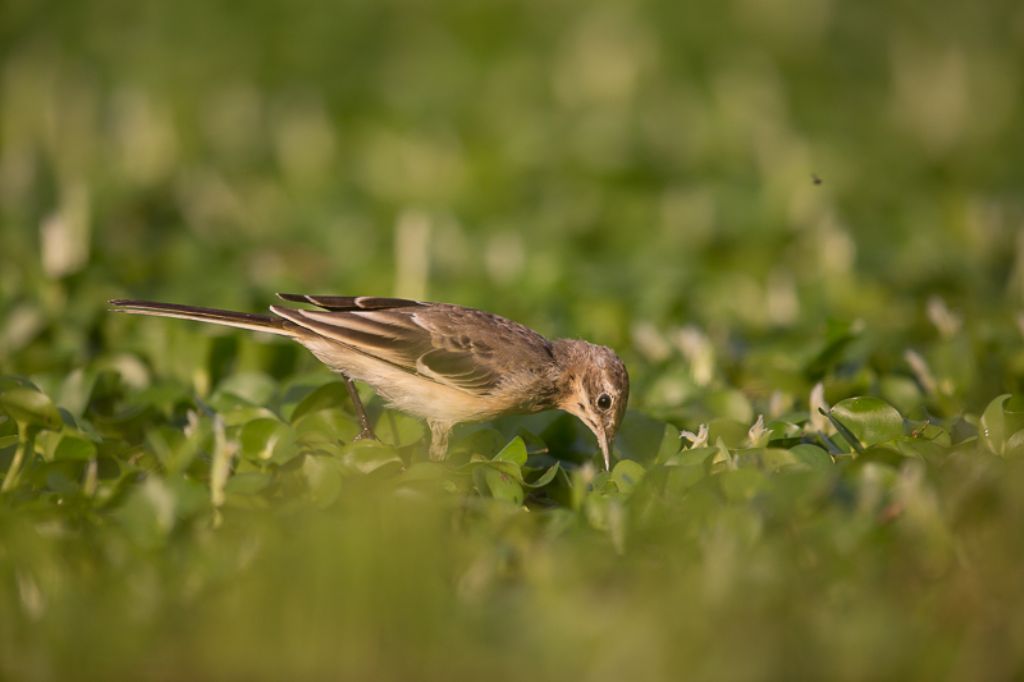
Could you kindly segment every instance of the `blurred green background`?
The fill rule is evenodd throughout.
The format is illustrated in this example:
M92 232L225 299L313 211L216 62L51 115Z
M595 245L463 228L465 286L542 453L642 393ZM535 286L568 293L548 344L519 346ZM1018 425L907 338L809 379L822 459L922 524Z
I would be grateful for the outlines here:
M1024 389L1024 5L1008 0L962 3L741 0L714 2L199 2L6 0L0 7L0 371L2 375L0 464L7 473L27 441L25 472L0 497L0 675L14 679L139 678L654 678L1008 679L1024 674L1020 532L1024 496L1018 399L990 401ZM617 348L632 374L631 413L618 444L620 458L640 463L611 477L586 466L595 446L573 422L552 415L466 429L456 440L455 469L422 464L422 428L371 404L392 432L382 447L339 446L353 435L349 409L329 374L299 347L173 322L111 316L106 299L133 297L260 311L281 291L403 296L480 306L555 336L579 336ZM874 402L850 439L815 409L870 395L896 408L897 432L869 431L893 415ZM558 461L554 484L506 488L483 471L533 480ZM504 458L514 470L480 468L519 434ZM710 439L677 438L710 423ZM769 435L748 429L763 414Z

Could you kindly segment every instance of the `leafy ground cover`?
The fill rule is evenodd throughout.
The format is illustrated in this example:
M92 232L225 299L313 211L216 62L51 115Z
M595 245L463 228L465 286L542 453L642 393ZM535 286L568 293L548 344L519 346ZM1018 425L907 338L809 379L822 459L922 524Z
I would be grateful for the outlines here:
M1021 9L1018 3L637 2L246 3L4 3L0 19L0 678L13 679L1019 679L1024 673L1024 341L1024 199ZM127 296L260 311L277 291L411 296L469 304L509 316L552 336L579 336L617 348L632 373L631 401L610 472L600 470L592 436L569 416L551 413L460 427L447 464L426 462L425 427L366 396L382 442L352 442L356 429L344 389L299 346L242 333L107 313L104 301Z
M357 430L341 385L322 375L279 384L260 374L233 375L204 400L171 382L133 390L110 370L71 376L59 394L63 408L26 381L5 380L0 399L4 412L4 661L9 674L36 678L79 668L93 675L310 677L563 676L581 670L598 679L627 673L667 678L683 667L697 678L761 676L766 661L779 673L816 677L1015 676L1019 621L1024 415L1021 401L1001 395L980 416L911 420L880 398L853 396L817 413L801 409L752 424L719 417L695 435L639 413L630 414L618 446L621 458L610 473L594 468L594 443L571 417L550 415L464 429L454 443L451 463L425 462L422 424L397 413L377 411L382 442L350 442Z

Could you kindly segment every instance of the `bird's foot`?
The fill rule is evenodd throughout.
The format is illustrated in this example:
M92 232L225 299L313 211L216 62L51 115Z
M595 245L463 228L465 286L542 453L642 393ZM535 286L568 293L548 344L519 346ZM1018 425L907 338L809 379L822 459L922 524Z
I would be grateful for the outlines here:
M354 439L358 441L366 439L379 440L371 426L364 407L352 380L348 376L342 375L360 426L360 431Z
M362 425L360 432L353 438L354 441L367 440L379 440L372 428L367 423Z

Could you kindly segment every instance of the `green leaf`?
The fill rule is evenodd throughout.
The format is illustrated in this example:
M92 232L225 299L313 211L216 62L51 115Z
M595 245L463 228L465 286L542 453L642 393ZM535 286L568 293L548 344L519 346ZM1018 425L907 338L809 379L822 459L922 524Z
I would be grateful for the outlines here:
M744 439L749 425L754 419L754 413L750 401L742 391L732 389L718 391L710 394L707 399L707 405L712 414L716 417L737 422L743 425L743 433Z
M315 389L299 402L290 415L290 420L294 423L304 416L324 409L344 407L349 401L348 390L343 382L333 381Z
M212 440L212 427L209 419L200 419L187 437L180 429L164 425L157 425L150 428L145 435L146 442L151 450L168 472L180 472L188 468L202 450L208 446Z
M248 472L236 473L231 476L227 481L224 487L224 491L229 494L250 495L256 494L265 489L272 481L273 477L270 473L254 471Z
M527 458L527 452L525 444L521 437L517 436L506 444L504 448L494 456L493 461L503 461L512 463L520 467L526 464Z
M857 462L861 464L872 463L880 464L896 468L898 468L908 456L916 459L920 456L912 451L907 451L908 454L904 454L904 450L887 447L871 447L858 454Z
M733 454L720 437L715 444L715 452L708 462L708 465L710 473L716 473L720 471L733 470L735 466Z
M743 501L751 499L764 487L766 479L762 473L755 469L748 468L721 472L715 476L725 497L732 501Z
M141 546L151 548L160 545L175 525L178 515L178 499L173 488L164 479L150 474L141 484L133 488L124 504L116 510L115 515L133 541Z
M589 524L595 529L607 532L617 552L621 553L624 549L626 534L626 512L624 508L623 501L619 496L599 493L588 494L583 505L585 515Z
M718 418L708 422L709 435L708 440L709 443L716 443L720 440L724 443L726 447L732 448L741 447L746 443L749 429L749 423L732 419Z
M879 382L879 390L882 397L892 404L904 414L912 413L920 406L923 400L923 396L917 383L909 377L893 375L882 376Z
M42 464L38 469L33 471L33 478L43 477L47 488L58 493L65 495L77 494L81 492L81 473L82 465L67 461L63 462L51 462Z
M802 469L806 467L791 450L779 448L757 448L737 453L739 467L754 468L772 472L795 468Z
M326 457L306 456L302 465L302 471L314 503L319 506L324 507L334 502L340 494L342 487L342 475L337 461Z
M338 408L324 408L311 413L307 413L292 423L298 439L301 444L308 447L321 447L325 445L336 445L342 442L352 442L359 432L359 428L355 420L346 412Z
M133 402L139 406L150 406L166 414L171 413L177 404L192 403L192 393L184 386L176 382L164 381L153 385L134 395ZM122 389L120 377L116 374L109 372L104 372L98 376L93 396L93 400L108 401L121 396ZM231 396L232 401L239 403L240 399Z
M482 480L484 488L493 498L510 502L517 505L521 505L524 499L524 491L518 479L509 469L515 466L507 462L488 462L481 465L474 470L474 477ZM517 466L514 471L518 472Z
M1011 394L1004 394L997 397L990 402L981 416L980 421L979 435L982 441L990 451L996 454L1004 454L1007 437L1009 436L1004 406L1011 399Z
M55 430L64 425L59 412L48 396L35 389L23 387L12 387L4 390L0 395L0 409L4 410L10 417L21 424Z
M405 447L422 441L426 435L426 428L422 420L393 410L385 410L381 415L374 428L377 435L381 442L394 447Z
M671 463L684 466L693 465L697 465L704 466L710 464L710 458L720 452L717 447L709 446L682 451L672 458Z
M644 478L646 471L643 466L636 462L631 460L620 460L611 472L611 479L620 492L627 495L631 493L637 484Z
M362 440L351 443L345 447L341 459L345 465L362 474L368 474L379 471L396 472L402 468L403 462L394 448L373 440Z
M828 454L825 450L816 445L804 443L790 448L790 452L797 461L811 469L819 470L832 468L834 464L832 456Z
M94 458L97 452L96 444L82 437L68 434L60 436L60 440L53 452L53 458L56 461L67 460L88 460Z
M830 416L849 430L858 442L864 446L870 446L894 440L904 435L903 418L897 410L883 400L873 397L861 396L842 400L831 408Z
M267 408L253 405L243 404L236 404L223 409L217 409L226 427L241 426L248 422L258 419L268 419L277 421L277 417L272 411Z
M680 430L671 424L665 423L662 438L655 458L655 462L660 463L664 463L668 461L680 452L682 445L680 437Z
M1004 452L1006 456L1019 457L1024 456L1024 429L1017 431L1007 439Z
M665 493L670 498L674 498L681 497L687 490L707 477L707 470L703 464L686 464L684 465L674 466L668 467L668 473L666 479Z
M271 461L282 463L291 459L298 453L295 444L295 432L288 425L273 419L257 419L247 423L242 429L240 436L243 456L252 461Z
M1003 405L1006 430L1007 434L1013 434L1020 430L1024 429L1024 396L1014 395Z
M801 427L796 424L789 421L781 420L771 420L764 425L768 433L768 442L799 437L802 432Z
M836 453L847 452L852 450L858 453L863 452L864 447L856 436L848 427L829 412L826 412L823 408L819 407L818 412L827 418L837 431L837 437L829 439L824 433L820 435L830 447L830 452L834 447ZM840 445L846 445L847 449L842 449Z
M515 479L517 482L522 483L523 479L523 473L521 467L513 462L498 460L493 460L490 462L485 462L489 466L505 473ZM478 466L485 463L481 463L474 466Z
M82 416L88 404L97 380L96 371L87 371L81 367L70 372L62 384L58 396L58 402L75 416Z
M25 377L14 375L0 375L0 394L15 388L27 388L33 390L38 391L39 387Z
M217 387L217 393L227 393L241 398L254 405L263 405L270 401L273 396L277 386L276 382L270 377L260 372L244 372L231 375L222 381Z
M531 483L522 483L527 487L534 489L543 488L553 481L560 469L560 464L558 462L547 468L547 469L543 474Z
M828 338L818 353L806 363L804 370L805 374L814 381L823 376L827 370L840 360L844 351L857 337L859 331L850 324L842 327L831 329Z
M634 411L627 411L617 436L615 445L618 452L622 458L643 461L650 461L656 458L665 438L666 425L663 421L652 418L642 413ZM678 437L678 430L675 430L675 443L677 451L680 444Z
M488 458L502 450L508 444L507 437L495 428L484 427L477 428L451 443L450 452L456 452L465 453L471 456L476 456Z

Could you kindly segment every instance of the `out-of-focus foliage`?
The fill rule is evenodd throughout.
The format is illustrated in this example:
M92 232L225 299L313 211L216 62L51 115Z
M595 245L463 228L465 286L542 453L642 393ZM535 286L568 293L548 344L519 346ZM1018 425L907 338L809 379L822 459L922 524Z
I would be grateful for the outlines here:
M7 1L0 11L0 678L683 679L1009 679L1024 676L1024 534L1024 126L1024 8L1018 2L544 2L51 2ZM280 291L411 296L474 305L518 319L550 335L582 336L617 348L630 366L634 389L611 473L597 470L593 438L568 415L546 414L460 428L447 465L426 463L424 425L370 401L382 442L351 442L357 430L344 388L298 346L184 323L107 314L104 301L121 295L259 311Z

